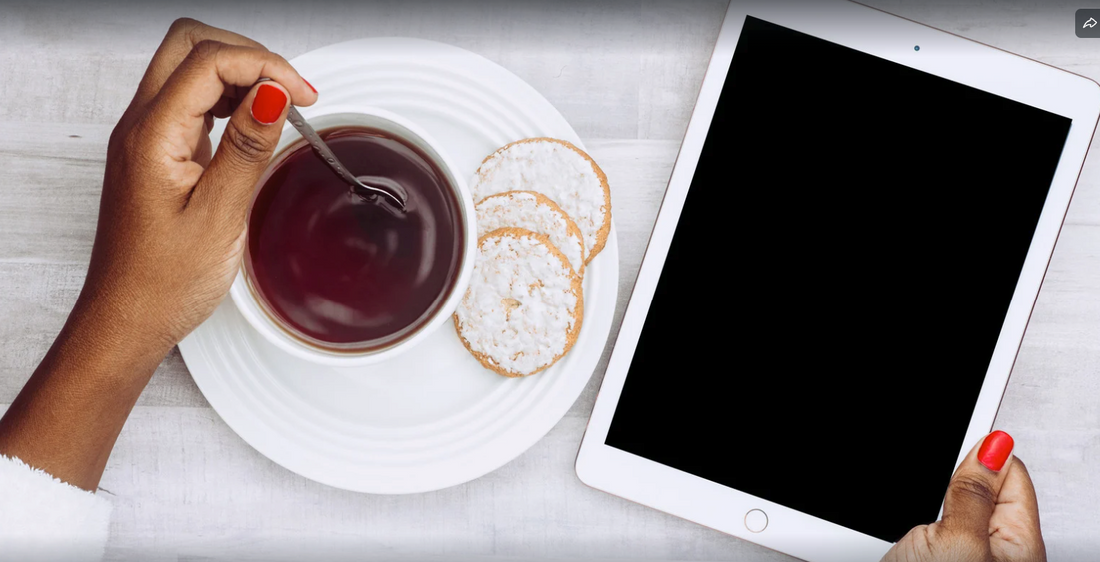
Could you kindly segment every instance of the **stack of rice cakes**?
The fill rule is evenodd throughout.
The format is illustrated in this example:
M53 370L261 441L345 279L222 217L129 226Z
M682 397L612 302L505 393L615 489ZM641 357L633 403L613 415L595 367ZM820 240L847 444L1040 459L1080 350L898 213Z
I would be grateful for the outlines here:
M586 265L604 248L611 228L610 189L605 174L591 157L569 142L547 138L531 138L506 145L484 160L470 186L476 206L479 243L473 276L468 290L455 313L455 326L464 345L483 366L505 377L531 376L552 366L574 346L583 322L583 298L582 279Z

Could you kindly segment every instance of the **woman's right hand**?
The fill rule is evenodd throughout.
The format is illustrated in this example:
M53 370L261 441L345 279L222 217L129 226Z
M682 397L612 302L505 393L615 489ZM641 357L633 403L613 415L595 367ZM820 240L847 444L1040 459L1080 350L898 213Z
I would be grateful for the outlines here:
M943 518L935 523L914 528L885 555L884 562L1046 562L1046 551L1041 533L1036 493L1025 465L1012 454L1013 440L1007 433L997 431L988 436L970 452L952 477L944 502Z

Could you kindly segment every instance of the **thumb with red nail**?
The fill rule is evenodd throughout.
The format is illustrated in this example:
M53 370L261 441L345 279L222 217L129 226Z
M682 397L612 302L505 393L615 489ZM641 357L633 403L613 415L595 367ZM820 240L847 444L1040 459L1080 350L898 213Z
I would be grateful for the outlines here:
M886 554L883 562L1046 562L1046 553L1040 527L1037 500L1032 481L1024 464L1013 453L1015 444L1011 436L1002 431L994 431L973 448L953 475L945 497L942 520L914 528Z

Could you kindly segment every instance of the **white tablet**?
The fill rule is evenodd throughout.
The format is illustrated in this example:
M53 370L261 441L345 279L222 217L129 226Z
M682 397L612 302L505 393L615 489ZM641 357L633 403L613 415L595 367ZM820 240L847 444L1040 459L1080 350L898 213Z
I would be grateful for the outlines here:
M727 15L657 221L577 462L578 476L590 486L807 560L876 560L914 525L936 521L950 476L967 451L990 430L1100 113L1100 87L1088 79L853 3L839 1L747 3L734 0Z

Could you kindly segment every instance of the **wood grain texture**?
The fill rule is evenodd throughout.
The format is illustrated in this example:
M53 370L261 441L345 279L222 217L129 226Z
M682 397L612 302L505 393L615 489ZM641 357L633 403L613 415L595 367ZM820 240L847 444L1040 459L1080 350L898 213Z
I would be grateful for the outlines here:
M412 555L449 559L457 555L576 559L782 559L756 546L585 487L577 482L572 467L586 419L568 417L529 451L497 471L468 484L433 493L404 496L377 496L349 493L309 481L283 469L247 446L208 408L137 408L111 460L101 487L111 493L115 508L111 545L127 551L121 555L177 553L184 558L206 559L291 560Z
M484 55L528 81L566 115L610 178L620 247L620 292L611 339L615 337L726 6L722 0L585 2L406 1L306 3L201 0L184 5L149 2L60 2L6 3L0 11L0 241L0 404L10 403L51 342L80 290L94 233L107 138L170 21L184 14L249 35L288 57L334 42L366 36L401 35L445 41ZM122 434L101 486L116 504L108 560L299 560L303 559L484 560L574 559L787 560L765 549L584 487L573 474L573 460L609 356L610 346L582 397L549 435L512 463L477 481L440 492L400 497L369 496L343 492L306 480L270 462L238 438L207 405L175 351L159 369ZM1094 150L1085 167L1003 402L997 426L1011 432L1037 483L1051 560L1089 559L1100 547L1100 471L1100 346L1100 158ZM874 0L871 5L1095 78L1100 78L1100 42L1074 38L1071 22L1078 5L1061 0L1025 2ZM802 144L810 151L822 138L807 135Z

